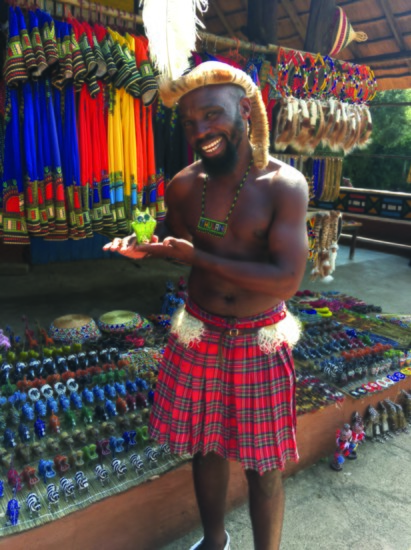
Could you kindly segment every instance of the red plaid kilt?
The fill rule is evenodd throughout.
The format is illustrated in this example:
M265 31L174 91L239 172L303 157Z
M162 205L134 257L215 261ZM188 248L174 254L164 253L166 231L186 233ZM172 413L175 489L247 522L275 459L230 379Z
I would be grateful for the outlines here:
M221 333L206 328L201 341L188 347L181 344L176 335L171 334L160 369L149 426L150 436L160 443L168 443L172 452L177 454L216 453L224 458L240 462L244 469L257 470L260 474L275 469L283 470L287 460L298 461L296 441L295 373L290 349L287 343L280 343L274 353L264 354L258 344L258 332L231 336L226 334L220 339ZM249 318L236 319L235 327L249 328L270 325L277 319L283 304L277 308ZM227 318L210 315L191 302L186 307L187 311L207 324L233 328Z

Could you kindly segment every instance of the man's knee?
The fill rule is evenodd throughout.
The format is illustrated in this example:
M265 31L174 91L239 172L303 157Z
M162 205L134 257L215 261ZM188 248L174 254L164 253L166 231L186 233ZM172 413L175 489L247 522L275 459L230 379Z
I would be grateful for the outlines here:
M200 451L193 456L193 461L196 465L203 466L208 466L206 465L224 467L228 462L226 459L216 453L212 452L203 455Z
M249 486L250 493L263 495L267 498L271 498L281 491L283 486L282 481L282 474L279 470L274 470L266 472L261 476L257 471L247 470L246 474Z

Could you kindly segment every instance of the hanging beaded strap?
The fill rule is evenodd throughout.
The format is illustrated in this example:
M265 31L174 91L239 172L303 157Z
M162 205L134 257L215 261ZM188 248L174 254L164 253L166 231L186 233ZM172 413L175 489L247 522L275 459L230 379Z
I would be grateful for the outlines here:
M202 195L201 208L201 215L197 227L197 231L204 232L217 237L224 237L226 233L229 219L234 208L241 190L247 178L253 162L252 158L251 160L241 182L237 189L232 203L228 213L224 221L223 222L211 219L204 216L205 212L205 201L208 176L205 175Z

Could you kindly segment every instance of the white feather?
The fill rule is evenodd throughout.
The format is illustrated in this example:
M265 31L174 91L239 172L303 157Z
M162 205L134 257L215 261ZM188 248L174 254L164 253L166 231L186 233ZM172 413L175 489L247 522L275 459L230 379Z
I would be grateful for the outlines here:
M205 27L196 14L197 9L202 13L208 9L208 0L144 0L144 5L142 15L149 44L150 55L160 74L174 80L181 76L188 67L191 54L195 49L197 33L197 27Z

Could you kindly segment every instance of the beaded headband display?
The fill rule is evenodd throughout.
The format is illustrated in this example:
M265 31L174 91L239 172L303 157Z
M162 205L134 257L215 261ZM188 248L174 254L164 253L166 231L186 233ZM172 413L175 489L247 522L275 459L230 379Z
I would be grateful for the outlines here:
M254 164L261 169L265 168L268 164L269 146L269 132L267 114L260 90L250 77L241 70L224 63L215 61L209 61L201 64L187 74L175 80L164 79L160 80L160 96L165 106L170 107L175 106L182 97L192 91L206 86L232 84L241 87L251 102L251 114L250 118L251 128L250 140L252 145Z

